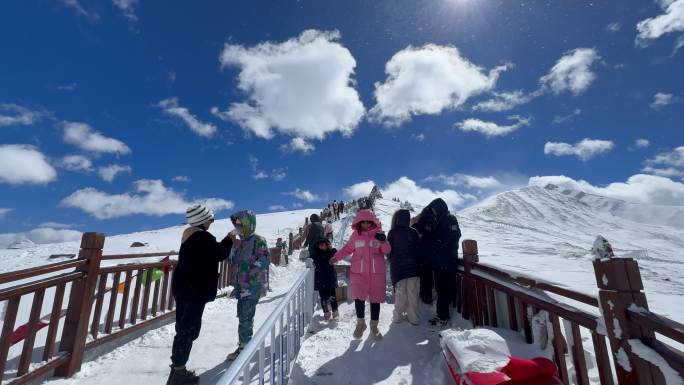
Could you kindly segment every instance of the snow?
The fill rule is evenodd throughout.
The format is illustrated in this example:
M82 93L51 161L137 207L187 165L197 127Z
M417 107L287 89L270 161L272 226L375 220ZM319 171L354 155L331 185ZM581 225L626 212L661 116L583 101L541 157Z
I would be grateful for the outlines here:
M638 339L630 339L629 342L632 352L641 358L649 362L659 368L665 378L665 383L669 385L684 385L684 381L677 371L672 368L662 356L649 347L645 345Z
M628 357L626 353L623 348L619 348L616 359L617 359L617 362L622 368L628 372L631 372L632 368Z
M511 355L506 342L500 335L493 331L488 329L471 329L462 331L456 330L448 330L440 333L443 341L457 360L462 373L473 372L481 372L486 373L498 371L508 364Z

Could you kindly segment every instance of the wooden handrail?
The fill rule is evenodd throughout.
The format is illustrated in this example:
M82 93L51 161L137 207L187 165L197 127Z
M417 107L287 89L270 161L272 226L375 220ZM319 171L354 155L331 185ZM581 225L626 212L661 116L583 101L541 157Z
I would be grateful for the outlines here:
M134 258L164 257L167 256L174 256L178 255L178 251L173 251L163 252L144 253L136 254L121 254L103 255L101 260L131 259Z
M644 310L627 309L627 313L631 321L632 321L644 328L651 329L658 333L670 338L680 343L684 343L684 324L680 323L644 309Z
M494 267L481 263L475 263L473 267L480 269L490 274L508 279L525 286L542 290L562 296L591 306L598 307L598 302L597 298L589 295L551 284L547 282L538 282L535 278L523 275L518 275L514 276L507 272L499 270Z
M16 296L18 296L36 291L42 289L51 287L77 280L83 278L83 274L80 272L74 272L70 273L66 273L56 276L11 287L0 290L0 301L6 300Z
M546 310L586 328L595 331L598 325L598 317L589 313L566 304L559 303L551 299L542 299L531 293L526 292L529 288L523 287L512 281L508 281L513 287L503 284L496 279L497 277L488 276L488 273L473 271L473 275L476 279L484 281L490 286L505 293L518 297L526 302L543 310Z
M0 284L16 281L37 276L46 274L57 271L84 266L88 262L83 260L75 260L71 261L65 261L24 269L0 274Z
M131 264L125 264L102 268L98 271L102 274L106 274L120 272L130 271L143 270L151 268L160 268L176 266L178 262L170 260L171 261L157 262L138 264L135 263Z

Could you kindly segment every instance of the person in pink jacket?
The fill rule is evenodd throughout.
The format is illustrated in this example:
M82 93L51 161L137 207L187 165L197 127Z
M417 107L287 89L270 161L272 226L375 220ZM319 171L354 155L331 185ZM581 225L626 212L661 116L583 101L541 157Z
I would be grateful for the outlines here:
M354 298L357 317L357 324L353 334L354 338L361 338L366 328L365 319L365 301L370 300L371 316L370 327L372 336L377 339L383 338L378 329L378 325L380 309L380 303L385 301L386 285L386 270L385 255L390 253L391 247L382 229L379 221L371 210L361 210L356 215L352 225L353 233L346 244L331 259L329 263L333 264L352 254L350 277L351 281L352 297Z

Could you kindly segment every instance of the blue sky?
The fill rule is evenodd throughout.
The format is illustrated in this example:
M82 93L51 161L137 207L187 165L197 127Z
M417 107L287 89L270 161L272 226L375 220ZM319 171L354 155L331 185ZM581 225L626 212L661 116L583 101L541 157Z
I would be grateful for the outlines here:
M331 199L344 199L365 191L372 180L390 194L421 202L442 194L454 209L472 204L492 193L528 184L529 177L548 176L534 181L565 183L593 192L644 203L684 205L684 130L682 126L684 99L684 30L684 0L585 2L462 0L406 1L211 1L197 2L130 0L4 1L0 15L0 40L3 54L0 69L0 233L25 234L40 227L52 229L45 237L34 231L34 241L74 238L76 231L100 231L111 234L175 225L183 221L182 206L206 198L224 216L240 207L262 212L300 207L319 207Z

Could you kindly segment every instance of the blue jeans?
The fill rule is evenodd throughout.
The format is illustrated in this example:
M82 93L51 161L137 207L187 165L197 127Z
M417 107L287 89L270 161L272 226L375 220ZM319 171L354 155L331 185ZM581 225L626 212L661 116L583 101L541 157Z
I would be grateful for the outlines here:
M238 330L239 344L245 345L252 339L253 331L254 317L258 300L249 297L238 299L237 308L237 314L239 321Z

